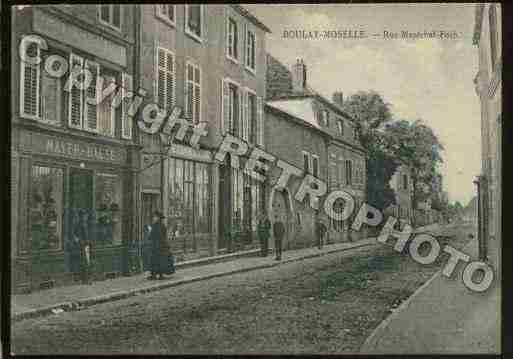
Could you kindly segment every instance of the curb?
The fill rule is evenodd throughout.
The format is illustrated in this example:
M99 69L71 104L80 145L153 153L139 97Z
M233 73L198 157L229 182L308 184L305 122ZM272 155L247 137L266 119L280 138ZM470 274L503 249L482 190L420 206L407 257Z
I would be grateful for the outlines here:
M70 312L82 310L95 305L124 299L135 296L162 290L199 281L262 269L269 268L310 258L315 258L334 253L341 252L362 247L375 245L379 244L374 237L363 243L355 243L351 247L328 250L324 252L307 254L294 258L285 259L280 261L275 261L254 266L246 267L220 272L216 272L204 275L185 278L144 287L111 293L101 295L76 301L64 302L41 308L31 309L20 313L12 314L11 321L16 322L27 319L47 316L64 312ZM53 312L58 310L58 313Z
M403 302L389 315L378 325L364 342L361 346L359 352L361 354L373 354L370 350L374 349L379 339L391 321L398 317L400 313L407 309L412 301L421 294L422 291L442 274L442 268L435 273L409 297ZM462 250L466 250L464 249L472 243L467 243L463 246Z

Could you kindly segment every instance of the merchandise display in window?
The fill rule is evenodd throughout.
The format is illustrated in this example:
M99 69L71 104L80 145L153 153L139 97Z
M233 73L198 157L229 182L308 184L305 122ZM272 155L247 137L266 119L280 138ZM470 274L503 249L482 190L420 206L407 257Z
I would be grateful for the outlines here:
M31 179L31 188L29 206L29 230L31 250L55 250L61 248L62 236L62 222L63 170L58 168L54 168L41 166L32 166ZM28 249L21 247L22 251Z

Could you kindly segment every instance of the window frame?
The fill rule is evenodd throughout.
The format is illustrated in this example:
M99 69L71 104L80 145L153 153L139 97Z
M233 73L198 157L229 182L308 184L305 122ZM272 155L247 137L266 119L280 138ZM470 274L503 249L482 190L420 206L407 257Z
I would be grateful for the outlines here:
M237 115L237 120L239 121L243 120L241 118L242 103L241 101L242 97L242 92L243 88L239 83L230 78L226 77L223 80L223 86L225 83L228 87L228 104L230 107L230 87L232 86L236 87L237 91L236 90L238 104ZM229 118L228 128L226 130L227 133L234 135L233 133L234 123L233 118ZM223 103L222 109L223 113L222 119L224 122L225 111L227 111ZM233 110L231 114L234 114Z
M16 247L16 250L19 255L25 255L32 252L41 253L50 253L61 252L64 247L64 241L66 216L65 211L66 195L66 190L68 186L67 169L64 165L37 160L33 160L28 166L29 167L30 175L27 188L27 196L29 196L25 209L26 213L26 217L24 222L27 227L27 233L26 237L23 241L19 241ZM30 214L31 208L30 198L33 188L33 180L32 175L33 167L44 167L52 169L60 169L62 178L61 201L62 199L61 208L61 218L59 247L55 248L35 250L32 248L29 240L31 228L31 218ZM26 251L20 246L23 242L26 246Z
M312 171L312 175L316 178L319 178L320 169L320 165L319 156L315 154L310 154L311 158ZM314 166L314 159L316 163L316 164L315 168ZM315 174L314 172L314 168L316 169Z
M154 100L157 105L159 104L158 98L159 96L159 72L161 68L158 61L159 50L163 51L166 59L166 63L162 69L166 73L165 82L165 89L164 87L165 95L164 94L165 101L165 107L159 110L165 110L168 114L171 109L168 108L167 98L168 98L167 90L168 74L172 72L172 90L173 90L171 107L176 106L176 82L177 78L176 63L176 55L174 51L166 48L157 43L156 42L154 49L155 53L154 74L155 78L154 87ZM173 61L173 71L171 72L167 70L167 62L168 54L171 54Z
M185 9L184 24L184 30L186 34L192 38L200 43L203 43L204 39L204 34L205 30L204 25L204 5L202 4L192 4L195 5L200 6L200 22L199 26L200 30L200 34L199 36L192 31L189 27L189 8L190 4L185 4L184 9Z
M240 54L239 47L239 25L237 21L231 16L227 14L226 33L226 57L231 61L239 65ZM234 34L231 33L231 25L234 24ZM232 49L230 46L230 36L232 36ZM234 56L230 55L230 49L236 55Z
M247 103L243 105L247 106L244 113L244 120L247 126L247 135L248 133L247 139L249 143L254 145L258 144L259 140L259 128L261 128L258 123L259 120L258 115L258 97L256 92L250 88L246 87L245 90L247 98ZM250 100L250 96L253 96L255 102L254 105L254 112L252 112L254 121L254 127L255 133L252 132L253 126L252 128L253 123L251 122L251 118L249 118ZM254 138L254 142L253 140L252 136Z
M176 16L177 18L176 6L175 4L171 4L165 3L167 4L155 4L156 13L156 17L172 27L176 28ZM167 15L162 12L162 6L166 6L167 7L165 8L169 10L168 6L172 6L173 8L173 19L172 21L169 17L167 13Z
M119 6L120 12L120 19L119 28L114 25L113 23L103 20L101 16L101 6L106 6L104 5L97 5L98 9L98 16L99 22L103 25L115 30L119 32L121 32L121 31L123 24L123 20L122 22L123 16L123 7L119 4L107 4L108 7L109 5L109 20L113 20L113 6Z
M353 184L353 165L351 160L350 159L346 159L345 162L345 174L346 180L345 182L347 186L352 186Z
M244 49L245 56L244 57L244 65L246 70L247 70L254 75L256 75L256 68L257 60L256 62L257 54L257 43L256 32L247 25L245 27L245 33L244 40L245 44ZM248 66L248 60L250 59L249 54L249 34L253 34L253 57L252 59L254 67Z
M195 91L197 86L199 89L199 112L197 122L195 119L195 109L194 102L192 104L193 107L191 113L191 122L198 125L202 120L202 78L202 71L200 65L188 59L185 64L184 84L185 86L184 96L185 94L184 108L187 109L189 97L188 85L191 83L193 88L193 101L194 101ZM188 79L188 74L189 66L192 67L192 77L193 77L192 81ZM199 83L195 83L195 78L196 70L200 71L199 72ZM184 114L188 115L187 110Z
M303 170L306 174L310 174L311 172L310 153L308 152L303 150L302 152ZM305 164L309 165L308 166L308 168L305 168ZM305 161L306 158L306 163Z

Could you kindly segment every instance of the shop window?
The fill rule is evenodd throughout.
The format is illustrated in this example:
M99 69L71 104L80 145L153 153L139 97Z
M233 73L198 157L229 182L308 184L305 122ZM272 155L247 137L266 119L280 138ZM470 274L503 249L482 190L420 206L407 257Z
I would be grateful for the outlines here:
M34 251L43 250L57 250L61 248L62 242L63 197L63 169L36 165L31 170L30 192L29 205L29 237L30 249ZM21 247L22 251L28 249Z
M211 229L210 222L211 217L210 210L211 189L210 178L210 165L205 163L196 162L180 159L170 158L168 161L169 165L168 182L168 225L171 229L172 233L178 233L178 235L193 234L200 234L209 233Z
M201 120L201 69L197 66L193 64L188 62L186 65L187 70L186 71L187 76L186 79L185 106L185 110L186 116L192 120L197 125Z
M120 177L113 174L101 173L97 173L95 181L96 225L96 234L95 243L99 245L116 245L121 244L121 184Z
M201 41L202 35L202 24L203 20L202 13L202 5L185 5L186 17L185 28L185 32L189 35L198 40Z
M119 31L121 28L121 5L99 5L99 16L100 22Z

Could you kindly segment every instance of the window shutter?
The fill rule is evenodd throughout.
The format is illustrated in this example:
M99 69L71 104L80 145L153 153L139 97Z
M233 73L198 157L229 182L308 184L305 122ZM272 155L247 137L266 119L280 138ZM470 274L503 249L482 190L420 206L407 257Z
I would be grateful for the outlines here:
M31 64L27 62L21 61L20 86L20 110L21 116L34 119L40 117L40 76L40 65ZM38 42L30 42L25 42L26 50L25 52L31 56L40 56L40 48Z
M175 61L174 54L166 50L166 70L167 74L166 85L166 108L170 113L175 103Z
M129 92L133 92L133 80L132 76L123 72L122 75L122 135L124 139L132 139L132 133L133 117L128 115L128 111L130 104L132 101L132 97L126 97Z
M83 91L73 85L70 90L69 95L68 118L70 127L78 128L82 128L83 106ZM72 53L70 56L70 71L77 73L81 73L83 66L83 58Z
M194 88L194 112L195 116L194 120L196 124L200 122L202 118L201 113L202 106L201 105L201 69L197 66L194 72L194 79L195 83Z
M92 61L86 60L85 63L85 68L89 70L91 74L91 82L89 86L86 91L86 98L84 110L85 128L88 130L96 132L98 129L98 104L97 106L98 98L97 89L96 87L99 75L99 64Z
M258 145L263 146L264 146L264 128L263 107L263 101L262 97L257 97L257 137Z
M101 134L109 136L114 136L114 112L112 109L112 103L114 92L109 95L110 96L105 97L103 101L99 104L98 103L99 108L98 125L98 130ZM103 87L102 91L111 85L111 84L116 82L114 76L108 76L104 75Z
M156 65L156 102L160 109L166 109L166 88L167 78L165 70L166 66L166 55L164 49L160 48L157 48Z
M229 97L229 89L228 82L223 79L221 79L221 100L222 104L221 109L222 107L221 126L221 131L223 135L227 133L229 131L230 127L230 120L229 115L230 113L229 108L230 104Z

